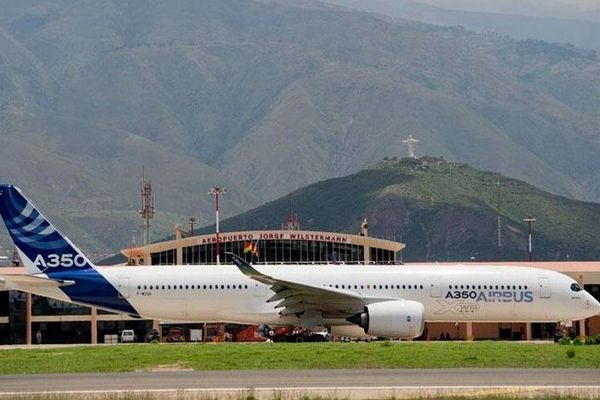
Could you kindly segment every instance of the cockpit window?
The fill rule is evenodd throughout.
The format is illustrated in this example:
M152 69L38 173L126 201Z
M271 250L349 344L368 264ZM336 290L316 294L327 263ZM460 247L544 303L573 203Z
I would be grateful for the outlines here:
M572 291L577 292L581 291L583 290L580 285L576 283L572 283L570 287Z

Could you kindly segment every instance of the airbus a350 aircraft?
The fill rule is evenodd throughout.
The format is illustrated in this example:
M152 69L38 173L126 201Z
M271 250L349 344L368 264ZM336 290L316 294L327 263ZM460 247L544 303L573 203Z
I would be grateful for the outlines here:
M524 267L464 266L421 265L417 266L295 265L255 267L233 254L228 255L235 265L135 266L97 267L66 237L59 232L14 185L0 185L0 212L28 274L22 275L0 275L2 288L20 290L56 299L128 314L132 316L164 320L252 324L321 326L362 328L366 334L376 336L411 338L421 335L425 321L559 322L584 319L600 313L600 304L571 278L556 272Z

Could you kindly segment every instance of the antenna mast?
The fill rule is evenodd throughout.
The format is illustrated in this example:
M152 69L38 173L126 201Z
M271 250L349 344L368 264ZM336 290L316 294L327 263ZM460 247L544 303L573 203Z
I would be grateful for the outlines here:
M154 199L151 180L145 180L144 169L143 167L142 174L141 187L141 191L142 207L139 213L142 219L143 239L144 246L149 243L150 235L151 221L155 215Z

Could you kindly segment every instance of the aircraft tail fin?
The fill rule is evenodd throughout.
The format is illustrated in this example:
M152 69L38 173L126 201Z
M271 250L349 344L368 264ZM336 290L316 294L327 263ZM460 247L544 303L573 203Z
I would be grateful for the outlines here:
M56 273L78 270L93 269L94 265L86 257L68 238L61 233L42 215L31 201L24 196L19 188L12 185L0 184L0 214L17 249L26 270L31 274L37 274L41 273L49 275Z

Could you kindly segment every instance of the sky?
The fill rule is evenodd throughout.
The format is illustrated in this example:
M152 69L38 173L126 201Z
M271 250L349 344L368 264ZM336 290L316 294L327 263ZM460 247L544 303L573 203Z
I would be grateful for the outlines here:
M600 22L600 0L416 0L414 1L451 9L456 9L472 11L492 12L522 14L547 17L580 19Z

